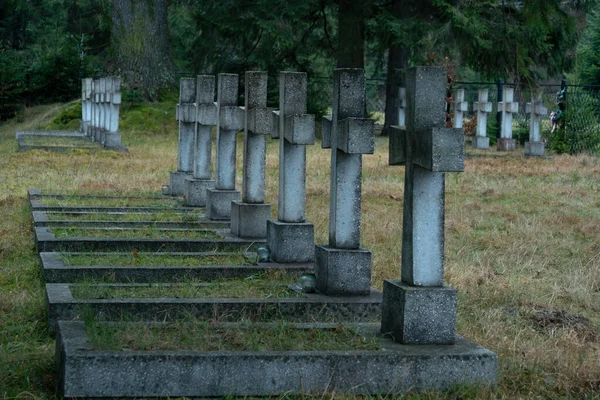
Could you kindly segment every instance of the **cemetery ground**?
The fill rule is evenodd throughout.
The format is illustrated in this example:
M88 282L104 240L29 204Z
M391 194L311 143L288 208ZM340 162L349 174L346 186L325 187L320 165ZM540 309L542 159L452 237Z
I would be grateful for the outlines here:
M600 391L600 158L562 155L549 159L500 158L478 157L465 160L465 173L446 173L446 282L459 290L457 333L499 354L499 383L497 389L458 388L449 398L594 398ZM39 188L45 193L157 194L176 166L177 144L175 113L175 95L171 94L158 103L147 105L123 105L120 130L130 153L76 149L63 153L36 151L16 153L15 130L43 129L62 111L62 104L29 108L19 118L0 124L0 395L4 398L53 398L56 382L54 343L49 334L40 264L35 251L31 213L27 199L27 188ZM364 156L362 244L373 252L373 286L381 290L384 279L399 277L400 263L404 167L388 166L387 138L377 137L375 155ZM327 243L329 172L330 152L317 145L307 147L307 220L315 224L315 243ZM268 139L266 200L277 212L278 142ZM123 337L138 337L142 349L153 341L148 337L184 344L190 337L148 332L153 327L118 333ZM202 325L173 331L219 336ZM241 185L242 133L238 135L238 189ZM252 346L252 340L266 335L262 331L246 332L248 339L240 346ZM108 347L121 347L103 336L99 327L96 339ZM409 396L409 398L440 398L437 393ZM351 342L346 332L340 331L338 341ZM308 337L298 337L295 342L310 341ZM276 331L286 335L285 326Z

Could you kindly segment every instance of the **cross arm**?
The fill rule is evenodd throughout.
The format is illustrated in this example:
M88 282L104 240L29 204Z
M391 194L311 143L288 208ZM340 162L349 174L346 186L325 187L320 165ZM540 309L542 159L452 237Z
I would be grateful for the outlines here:
M285 140L292 144L299 145L310 145L314 144L315 136L315 119L314 115L306 114L298 114L286 117L284 122L285 126L284 131Z

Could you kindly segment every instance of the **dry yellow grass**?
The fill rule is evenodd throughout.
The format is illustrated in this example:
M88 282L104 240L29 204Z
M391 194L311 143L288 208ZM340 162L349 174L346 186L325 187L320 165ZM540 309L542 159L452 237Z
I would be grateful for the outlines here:
M465 172L448 174L446 180L446 282L459 290L458 330L460 334L497 352L500 357L499 387L495 390L461 390L448 397L493 398L593 398L600 394L600 160L593 156L564 156L548 160L512 158L476 158L467 160ZM26 111L24 123L9 122L0 126L0 302L0 364L9 366L0 370L0 397L54 397L53 344L46 331L42 285L34 250L29 210L26 205L26 189L36 187L46 192L73 191L159 191L176 165L177 129L174 121L161 124L152 132L124 131L123 143L131 148L129 153L74 151L62 154L37 151L16 154L15 129L43 127L61 106L45 106ZM400 263L404 168L387 165L387 144L385 138L377 138L375 155L364 156L362 243L373 252L373 286L380 289L384 279L399 277ZM307 151L307 220L315 224L316 243L326 243L328 234L329 151L321 149L319 142ZM278 141L269 141L267 164L267 199L273 206L273 216L277 211ZM241 168L241 150L238 146L238 172ZM436 393L422 398L439 398Z

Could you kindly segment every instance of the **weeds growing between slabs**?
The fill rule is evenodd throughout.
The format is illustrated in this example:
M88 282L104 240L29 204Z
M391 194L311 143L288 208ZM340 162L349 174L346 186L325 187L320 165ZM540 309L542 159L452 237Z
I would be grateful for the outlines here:
M105 198L91 197L69 196L64 198L48 197L43 198L42 202L45 206L52 207L83 207L87 206L108 207L146 207L163 208L178 207L177 201L173 199L150 198L146 199L140 198Z
M179 212L160 212L144 213L140 212L132 213L90 213L86 212L76 213L61 213L47 212L46 214L49 220L56 221L133 221L131 222L140 221L169 222L197 222L204 213L199 210L185 213Z
M104 254L100 255L94 254L62 255L61 258L65 265L70 266L184 266L212 266L216 265L239 266L247 266L256 264L256 257L238 253L214 254L208 254L200 256L180 255L162 255L154 253L144 253L132 252L128 254Z
M267 325L221 326L202 321L190 321L165 324L115 323L112 324L86 320L85 326L92 345L97 350L120 350L124 351L147 350L183 350L206 351L286 351L290 350L303 351L366 350L380 350L379 338L362 336L349 328L342 326L330 328L299 328L285 322Z
M177 230L170 230L147 228L149 229L115 229L71 228L53 228L52 232L56 238L99 238L122 239L132 238L141 239L188 239L192 240L197 239L222 239L222 236L210 230L191 230L187 229Z

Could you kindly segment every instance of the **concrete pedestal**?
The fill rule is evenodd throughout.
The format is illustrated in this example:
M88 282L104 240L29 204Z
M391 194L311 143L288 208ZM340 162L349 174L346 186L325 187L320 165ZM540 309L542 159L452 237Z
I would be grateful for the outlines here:
M271 252L271 259L276 262L284 263L295 262L301 263L314 261L315 255L314 232L314 225L308 222L292 223L270 220L267 223L267 244Z
M539 157L544 155L544 142L525 142L524 149L524 155L529 157L533 156L537 156Z
M240 199L240 192L236 190L207 189L206 194L206 217L211 220L230 220L231 216L232 202Z
M184 187L185 205L192 207L206 207L206 193L207 189L212 189L215 185L215 180L210 180L196 179L191 176L186 176L184 183Z
M472 140L472 147L476 149L488 149L489 147L489 139L488 137L480 136L475 136Z
M365 249L340 249L334 248L324 245L317 245L315 248L316 257L315 272L317 279L317 290L322 293L328 295L367 295L370 293L372 257L371 252Z
M512 139L500 138L497 143L497 150L500 151L515 151L516 147L516 139Z
M117 132L107 132L104 137L104 146L110 148L116 148L121 146L121 134Z
M384 280L382 312L382 321L381 332L390 334L397 342L404 344L454 344L456 337L456 321L457 293L456 289L447 287L424 287L410 286L399 280Z
M171 196L180 196L185 194L185 182L186 178L191 176L191 172L176 171L170 173L170 185L169 183L170 191Z
M231 203L231 233L239 237L246 238L266 238L267 234L267 222L271 217L271 205L263 203L246 203L239 201L235 201Z

